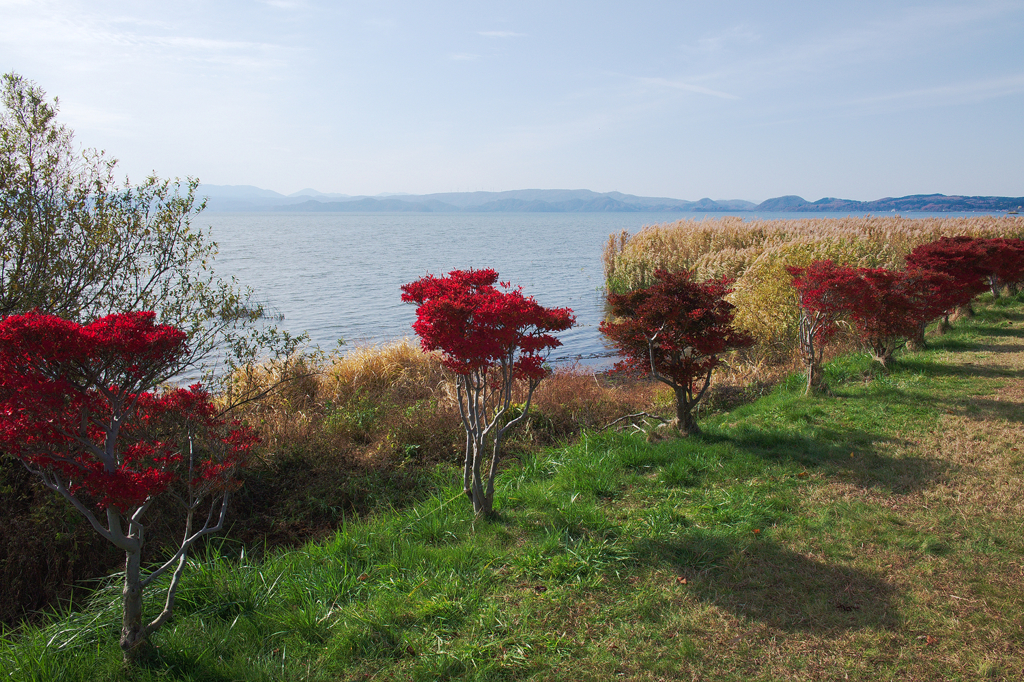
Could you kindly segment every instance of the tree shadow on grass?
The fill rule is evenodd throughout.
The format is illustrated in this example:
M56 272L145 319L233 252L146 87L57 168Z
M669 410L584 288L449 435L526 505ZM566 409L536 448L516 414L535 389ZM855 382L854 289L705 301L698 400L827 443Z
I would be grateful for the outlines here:
M789 632L812 631L817 634L873 628L895 629L900 621L893 601L898 589L882 575L846 566L831 565L789 550L767 540L716 537L708 534L691 534L686 537L669 541L655 540L639 543L638 553L649 558L652 562L672 570L679 576L680 588L741 617L760 621L769 626Z
M932 350L957 351L1020 352L1021 344L999 344L985 343L984 338L1024 339L1024 329L999 326L995 325L979 325L972 327L972 332L977 332L977 335L965 336L954 331L945 335L927 337L927 348Z
M956 405L946 410L975 420L988 420L993 419L1020 423L1024 423L1024 405L1018 402L994 400L986 398L970 398L965 405Z
M147 645L139 657L135 664L137 668L147 670L159 677L167 679L194 680L201 680L205 682L230 682L238 678L209 664L202 654L193 650L178 650Z
M966 397L963 401L957 402L939 399L929 401L936 409L947 414L963 417L975 421L1001 420L1011 422L1024 423L1024 404L1007 400L997 400L980 397Z
M964 361L954 365L935 362L926 357L908 357L904 356L899 359L899 368L908 372L933 377L973 377L996 378L1024 378L1024 370L1007 368L997 365L983 364L976 364L972 361ZM1006 346L975 344L970 349L975 351L1000 353L1005 352L1024 352L1024 345L1015 344Z
M254 549L263 546L297 546L332 533L342 521L364 516L378 509L403 509L419 502L433 491L435 482L432 469L413 467L406 468L362 467L309 461L300 457L289 459L282 457L275 467L266 467L246 472L245 485L233 501L229 517L230 535Z
M975 320L986 322L1007 320L1012 321L1024 321L1024 314L1002 306L1007 305L1013 305L1015 302L1005 299L1001 299L1005 303L992 305L975 310Z
M1018 338L1024 338L1024 329L1015 327L1010 327L998 325L981 325L977 325L972 329L982 336Z
M836 474L861 488L880 488L896 494L906 494L928 488L949 469L949 465L939 460L917 456L894 457L883 452L879 446L915 446L913 442L856 429L837 429L817 427L813 436L777 431L758 431L741 429L727 435L701 435L707 442L725 442L765 460L797 463L808 469L817 469Z

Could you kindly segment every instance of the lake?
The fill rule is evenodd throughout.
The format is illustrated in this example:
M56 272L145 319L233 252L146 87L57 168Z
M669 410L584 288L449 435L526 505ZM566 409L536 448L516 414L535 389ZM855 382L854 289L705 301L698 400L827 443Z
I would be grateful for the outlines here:
M252 287L270 309L284 316L280 326L293 332L307 331L313 344L330 351L343 338L347 346L374 344L411 336L416 306L400 302L400 286L428 274L442 275L453 269L494 268L503 280L520 286L543 306L573 308L578 326L559 335L563 344L550 358L559 363L578 359L586 365L608 366L611 354L598 330L604 302L602 252L609 234L700 215L671 213L363 213L265 213L210 213L201 215L196 224L210 227L213 238L220 246L215 269L220 276L236 276L241 284ZM744 219L844 217L850 214L803 213L787 214L744 214ZM912 217L978 215L949 213L921 214Z

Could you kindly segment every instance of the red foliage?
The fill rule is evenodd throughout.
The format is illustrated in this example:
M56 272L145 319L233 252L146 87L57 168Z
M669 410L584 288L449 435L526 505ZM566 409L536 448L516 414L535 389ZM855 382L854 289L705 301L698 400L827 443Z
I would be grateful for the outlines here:
M822 343L827 342L836 332L836 322L849 306L848 296L855 295L859 278L856 270L848 266L837 265L831 260L814 261L805 268L791 266L786 269L793 278L793 285L799 295L802 309L808 313L808 318L817 318L818 323L813 328L814 339Z
M546 371L542 366L548 350L562 345L551 333L569 329L576 321L570 308L543 308L531 297L523 296L521 288L512 289L505 283L496 288L498 273L492 269L471 270L454 270L444 277L426 276L417 281L402 286L402 301L417 303L417 318L412 328L420 337L424 351L442 351L444 365L458 374L465 375L476 370L509 361L516 376L534 379L542 377Z
M953 278L955 285L949 293L950 309L968 304L974 297L985 291L988 286L987 278L992 272L987 251L984 245L985 240L965 236L947 237L917 247L906 257L907 271L930 271L939 272Z
M848 266L838 266L830 260L814 261L805 268L791 266L786 269L793 278L793 284L800 298L801 310L798 331L799 350L807 368L807 392L822 386L823 380L822 364L825 346L837 331L837 322L849 307L845 298L856 290L855 284L859 279L856 271Z
M722 362L720 355L729 350L750 346L754 342L752 336L732 328L733 306L723 298L730 292L730 279L711 280L701 283L691 281L689 272L671 273L658 269L654 274L658 281L647 288L623 294L609 294L608 299L614 321L602 321L600 328L624 354L625 358L616 365L616 369L652 375L675 389L681 429L691 432L696 431L696 425L689 420L692 407L698 402L709 385L711 372Z
M608 299L615 322L603 321L599 327L620 349L627 357L616 366L621 370L634 371L648 375L652 370L651 348L654 350L653 369L680 384L690 383L721 363L720 355L728 350L750 346L754 342L750 336L732 328L733 306L723 299L729 292L730 279L712 280L703 283L691 282L689 272L671 273L659 269L654 275L659 281L647 288L623 294L609 294Z
M49 481L59 480L71 496L85 492L99 508L113 507L124 513L160 493L182 476L205 485L231 485L227 472L235 470L255 441L251 430L236 424L228 427L217 416L209 395L198 385L157 394L150 392L186 350L184 333L172 327L156 324L153 312L111 315L85 325L34 312L0 321L0 446ZM188 460L183 454L186 432L226 443L224 455Z
M989 270L985 262L985 253L981 246L982 240L966 236L944 237L932 242L918 246L906 256L907 270L932 270L946 273L954 277L960 286L966 286L983 279Z
M961 295L953 276L929 270L895 271L884 269L859 268L855 269L817 262L808 267L797 289L805 288L808 293L808 302L812 310L820 311L833 321L842 316L849 317L863 342L871 351L874 357L885 366L903 339L916 337L921 326L943 315ZM829 275L814 284L805 275L810 272L820 272Z
M231 490L238 485L236 472L257 440L252 430L238 423L228 425L219 419L208 394L198 385L156 394L151 390L170 377L187 350L184 333L168 325L157 325L152 311L110 315L85 326L34 312L0 321L0 448L20 459L44 485L67 499L100 535L125 552L121 645L126 662L134 657L142 641L171 618L175 593L193 543L223 528ZM143 578L141 564L144 536L141 519L154 498L164 493L183 508L186 516L179 549L169 560ZM148 624L143 624L143 589L174 566L162 612ZM194 525L197 513L206 520Z
M413 326L425 351L441 351L443 364L457 374L456 383L460 413L467 436L464 470L464 489L479 516L492 513L494 485L502 438L506 431L526 418L535 389L547 372L543 365L547 351L561 345L552 333L570 328L576 320L569 308L544 308L506 283L494 286L499 275L492 269L451 271L447 277L428 276L402 287L402 301L417 303L417 318ZM502 424L502 417L508 415L512 399L512 386L517 379L525 379L528 387L527 399L519 415ZM485 481L482 473L484 450L489 440L491 447L491 461Z
M1007 283L1012 284L1024 281L1024 239L998 238L981 240L987 259L987 267L997 283Z

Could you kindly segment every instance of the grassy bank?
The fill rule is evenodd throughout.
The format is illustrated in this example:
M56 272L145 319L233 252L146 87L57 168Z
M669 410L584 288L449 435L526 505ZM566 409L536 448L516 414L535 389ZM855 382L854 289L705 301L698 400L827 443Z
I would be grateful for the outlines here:
M649 442L641 436L588 432L570 446L526 449L500 476L497 521L475 522L450 463L422 469L413 501L346 523L322 541L255 559L230 540L196 560L184 580L175 620L157 634L142 666L130 674L122 669L117 641L117 586L98 592L89 607L2 637L0 667L14 679L146 680L573 679L1020 679L1024 674L1024 457L1019 450L1024 397L1024 299L992 303L923 353L903 356L892 374L882 375L861 356L843 356L827 367L832 396L804 398L801 377L794 377L754 403L707 417L702 437Z
M245 472L245 484L232 503L227 535L257 552L275 548L294 548L332 533L343 519L357 518L383 507L405 507L428 494L433 465L461 461L465 438L455 400L454 383L437 358L407 341L350 350L343 356L306 355L286 367L262 366L240 379L260 390L282 379L288 380L263 400L246 404L233 414L257 428L263 441L255 465ZM91 581L123 566L124 555L96 533L74 508L42 486L16 459L0 456L0 504L7 512L7 523L0 525L0 623L16 624L58 604L79 599L94 585ZM526 453L572 439L585 430L596 429L624 414L667 408L672 397L656 383L615 383L580 368L561 368L543 382L534 398L529 421L512 433L506 449ZM159 501L147 523L147 560L156 561L174 542L183 521L179 506ZM735 378L726 394L715 394L715 405L746 398L748 391L737 390Z

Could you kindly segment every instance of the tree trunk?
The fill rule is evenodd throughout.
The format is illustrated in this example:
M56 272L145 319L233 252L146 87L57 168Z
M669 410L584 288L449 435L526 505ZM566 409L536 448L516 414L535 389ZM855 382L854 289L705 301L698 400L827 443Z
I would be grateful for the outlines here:
M990 290L994 298L996 299L1000 298L1000 293L1001 285L997 276L993 275L988 276Z
M907 349L911 351L918 352L925 350L927 346L925 336L926 323L922 322L916 328L914 334L907 338Z
M479 443L474 443L471 486L470 495L473 505L475 515L479 517L484 514L485 497L484 488L481 475L482 455L482 449Z
M939 322L936 329L936 334L943 335L949 332L952 328L950 321L950 317L947 313Z
M129 663L134 661L144 640L142 639L143 629L142 620L143 610L141 576L141 552L126 552L125 578L123 589L123 606L122 629L120 644L122 649L124 662Z
M1006 285L1007 291L1008 296L1016 296L1019 292L1019 282L1008 282Z
M824 374L820 363L814 362L810 362L807 366L807 383L805 391L805 395L809 395L814 391L822 387Z
M888 373L891 367L893 358L891 351L887 349L879 353L872 353L873 359L879 363L885 373Z
M688 400L685 394L685 390L676 389L677 424L679 432L684 436L699 435L700 429L693 414L693 408L696 406Z
M467 429L466 436L465 458L464 465L464 493L472 500L473 498L473 476L474 452L473 441Z

